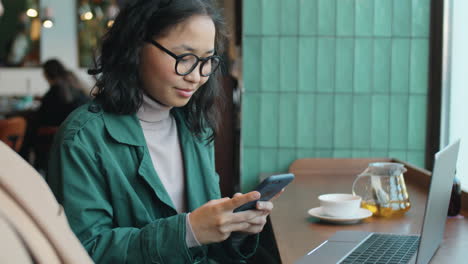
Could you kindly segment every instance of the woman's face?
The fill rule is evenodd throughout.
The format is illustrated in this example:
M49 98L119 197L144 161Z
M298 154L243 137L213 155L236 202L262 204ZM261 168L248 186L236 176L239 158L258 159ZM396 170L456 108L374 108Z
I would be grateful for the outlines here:
M194 93L207 81L209 77L204 77L200 75L200 70L201 61L197 66L190 74L183 76L177 75L175 71L175 59L157 47L149 43L145 43L140 54L140 76L143 86L144 91L159 102L167 106L180 107L186 105ZM215 36L215 27L212 19L208 16L196 15L173 27L167 33L160 37L154 38L154 40L169 50L177 55L188 53L193 53L200 57L207 57L214 54Z

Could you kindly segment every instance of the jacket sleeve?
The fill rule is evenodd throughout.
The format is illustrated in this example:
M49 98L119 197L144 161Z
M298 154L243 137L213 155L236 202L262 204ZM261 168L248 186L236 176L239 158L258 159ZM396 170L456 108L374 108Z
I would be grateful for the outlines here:
M109 191L106 187L107 185L98 154L91 154L90 150L75 142L64 141L58 146L54 146L51 157L47 179L58 200L63 205L71 227L89 254L96 263L196 263L203 257L204 253L188 249L185 240L186 214L180 214L165 218L158 219L141 228L130 227L115 227L119 224L114 222L113 215L118 208L113 208L108 197Z

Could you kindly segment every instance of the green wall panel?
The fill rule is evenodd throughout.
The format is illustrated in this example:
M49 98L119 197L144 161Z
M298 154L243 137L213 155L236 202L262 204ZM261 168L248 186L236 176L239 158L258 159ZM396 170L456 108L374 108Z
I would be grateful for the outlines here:
M333 92L334 88L334 81L335 71L334 67L335 65L335 39L327 37L328 38L319 38L318 40L317 63L318 67L316 68L317 72L317 85L316 90L323 92Z
M412 23L411 22L412 14L411 10L412 4L410 0L393 0L393 24L392 22L393 35L400 37L407 37L411 36L411 27Z
M277 18L280 13L280 7L281 9L280 3L285 1L277 0L252 0L262 3L262 12L257 13L256 16L262 14L261 19L262 17L262 34L269 35L279 35L280 31L281 20ZM247 0L246 2L251 2Z
M317 12L318 24L318 34L321 35L328 36L335 35L336 23L336 1L324 0L318 0Z
M261 62L261 67L256 69L251 69L250 74L254 75L258 74L259 69L261 73L261 91L280 91L280 65L277 58L280 51L280 37L263 37L261 48L262 46L261 55L262 53ZM258 79L258 75L256 78Z
M392 26L393 0L378 0L374 2L374 17L376 18L374 21L374 37L388 37L392 36Z
M373 43L372 39L364 38L359 38L355 40L355 49L354 72L354 92L360 93L361 92L370 92L372 89L372 77L373 59L372 55Z
M424 166L428 77L430 0L249 0L243 2L243 80L242 115L241 186L243 191L248 191L256 184L260 173L285 172L294 159L308 157L340 158L391 157L402 159L421 167Z
M302 35L316 35L318 31L318 0L300 0L299 9L299 33Z
M355 0L343 0L337 2L337 19L336 17L337 23L337 30L336 34L339 36L350 36L354 35L355 16Z
M317 61L317 38L313 37L302 37L299 39L298 70L298 91L303 92L311 92L316 90L316 83Z
M254 35L258 35L262 33L262 18L261 14L263 13L264 9L262 6L262 1L258 0L248 0L243 2L243 34L250 35L248 34Z
M299 23L298 22L298 14L299 10L298 5L298 0L288 1L280 0L281 6L281 10L280 19L281 17L280 33L283 35L296 35L298 32Z
M260 118L259 123L260 127L256 126L260 129L260 147L278 147L278 123L279 107L278 109L279 101L279 94L275 93L265 93L261 95L260 106Z
M352 92L353 88L353 84L354 62L354 55L355 43L354 39L350 38L338 38L336 41L336 53L335 76L335 92Z
M259 72L263 71L261 61L262 63L262 39L259 37L245 37L243 41L243 48L244 58L243 62L244 72L243 76L245 85L244 84L244 88L249 91L256 91L260 90L261 82L261 78L259 78Z
M375 0L360 0L358 1L354 1L356 5L356 13L355 34L358 36L373 36L374 20L374 6Z

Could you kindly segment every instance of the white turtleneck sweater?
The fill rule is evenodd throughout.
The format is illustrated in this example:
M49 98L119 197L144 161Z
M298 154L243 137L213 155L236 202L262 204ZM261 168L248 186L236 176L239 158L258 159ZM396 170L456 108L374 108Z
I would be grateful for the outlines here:
M171 107L162 105L144 94L142 105L136 114L140 122L153 165L161 181L169 195L178 213L186 212L186 199L184 170L182 153L178 135L176 122L174 118L170 113ZM188 247L201 246L193 232L189 219L189 214L187 214L186 221L186 242Z

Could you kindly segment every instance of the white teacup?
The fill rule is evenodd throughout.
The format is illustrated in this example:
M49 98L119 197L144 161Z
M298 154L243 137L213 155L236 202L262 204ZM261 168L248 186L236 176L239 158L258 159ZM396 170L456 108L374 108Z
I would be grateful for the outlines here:
M322 213L325 215L335 217L347 217L354 216L357 212L360 207L361 201L361 197L356 195L348 194L343 194L338 193L334 194L323 194L318 197L322 209Z

